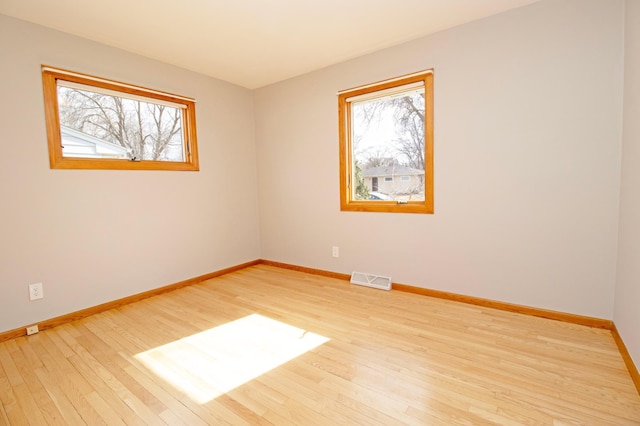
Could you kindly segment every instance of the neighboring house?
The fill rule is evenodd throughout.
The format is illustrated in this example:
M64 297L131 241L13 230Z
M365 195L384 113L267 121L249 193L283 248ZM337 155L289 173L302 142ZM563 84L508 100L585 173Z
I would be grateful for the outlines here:
M393 166L374 167L363 170L363 175L365 184L370 192L379 192L390 195L407 194L423 191L424 185L424 171L404 166L395 165Z
M70 157L95 158L128 158L127 150L123 147L103 140L71 128L65 126L61 126L61 136L63 147L63 157Z

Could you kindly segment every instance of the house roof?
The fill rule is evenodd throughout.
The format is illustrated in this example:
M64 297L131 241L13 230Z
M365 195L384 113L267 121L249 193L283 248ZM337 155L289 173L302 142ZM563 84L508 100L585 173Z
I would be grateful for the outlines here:
M332 0L313 1L283 0L258 1L252 0L214 0L179 2L164 0L118 0L102 1L70 0L61 1L41 0L1 0L0 13L109 45L252 89L264 86L466 23L538 1L534 0Z
M107 157L116 158L127 158L127 151L125 147L103 140L66 126L61 126L60 130L63 147L63 155L66 157L98 157L103 158Z
M364 169L363 174L364 177L379 177L402 176L409 176L424 175L424 170L416 169L404 166L395 165L395 166L376 167Z

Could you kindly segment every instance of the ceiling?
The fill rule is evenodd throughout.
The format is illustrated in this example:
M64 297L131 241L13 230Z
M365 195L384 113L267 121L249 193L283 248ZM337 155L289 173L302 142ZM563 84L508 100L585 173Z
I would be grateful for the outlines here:
M0 0L0 13L96 41L252 89L260 87L445 29L531 3L538 0L181 0Z

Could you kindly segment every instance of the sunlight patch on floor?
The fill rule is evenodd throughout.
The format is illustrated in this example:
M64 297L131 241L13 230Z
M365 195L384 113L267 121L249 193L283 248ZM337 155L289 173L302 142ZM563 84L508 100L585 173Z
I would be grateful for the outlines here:
M325 343L330 339L257 314L253 314L248 316L205 331L135 355L134 356L157 375L188 395L195 402L203 404Z

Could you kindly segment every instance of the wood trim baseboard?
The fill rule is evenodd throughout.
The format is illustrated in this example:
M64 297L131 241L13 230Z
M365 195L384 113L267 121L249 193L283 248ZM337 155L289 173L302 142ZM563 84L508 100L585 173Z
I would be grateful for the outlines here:
M613 322L609 320L542 309L502 302L454 293L418 287L397 283L392 283L392 290L400 291L444 299L485 307L550 319L597 328L611 330L613 326ZM262 264L318 275L350 281L350 275L284 263L261 259L260 262Z
M392 290L439 298L501 310L566 322L597 328L610 330L636 388L640 395L640 375L613 321L585 316L577 315L507 303L442 291L412 286L403 284L393 283ZM249 267L261 264L280 268L349 281L351 275L263 259L258 259L199 276L155 289L151 290L43 321L37 323L40 330L44 330L115 308L198 283ZM0 333L0 342L20 337L26 335L26 329L29 325Z
M626 366L639 394L640 394L640 374L615 326L613 321L604 319L530 307L485 299L448 292L412 286L403 284L393 283L392 290L433 297L501 310L586 326L594 328L605 329L611 332ZM258 263L286 269L350 281L350 275L267 260L262 259Z
M626 346L615 325L613 323L611 330L612 335L627 368L638 393L640 396L640 374Z
M44 320L37 323L40 331L67 323L109 310L139 301L148 298L198 283L252 266L260 264L260 259L233 266L172 284L105 303L50 319ZM35 324L30 324L20 328L0 333L0 342L12 339L26 335L26 327L30 326Z
M291 264L278 262L269 260L261 259L258 263L265 265L307 273L317 275L349 281L351 276L348 274L333 272L324 270L305 267Z
M549 319L591 327L596 328L611 330L613 322L609 320L592 317L560 312L497 301L442 291L429 289L394 283L391 289L405 292L460 302L474 305L484 307Z

